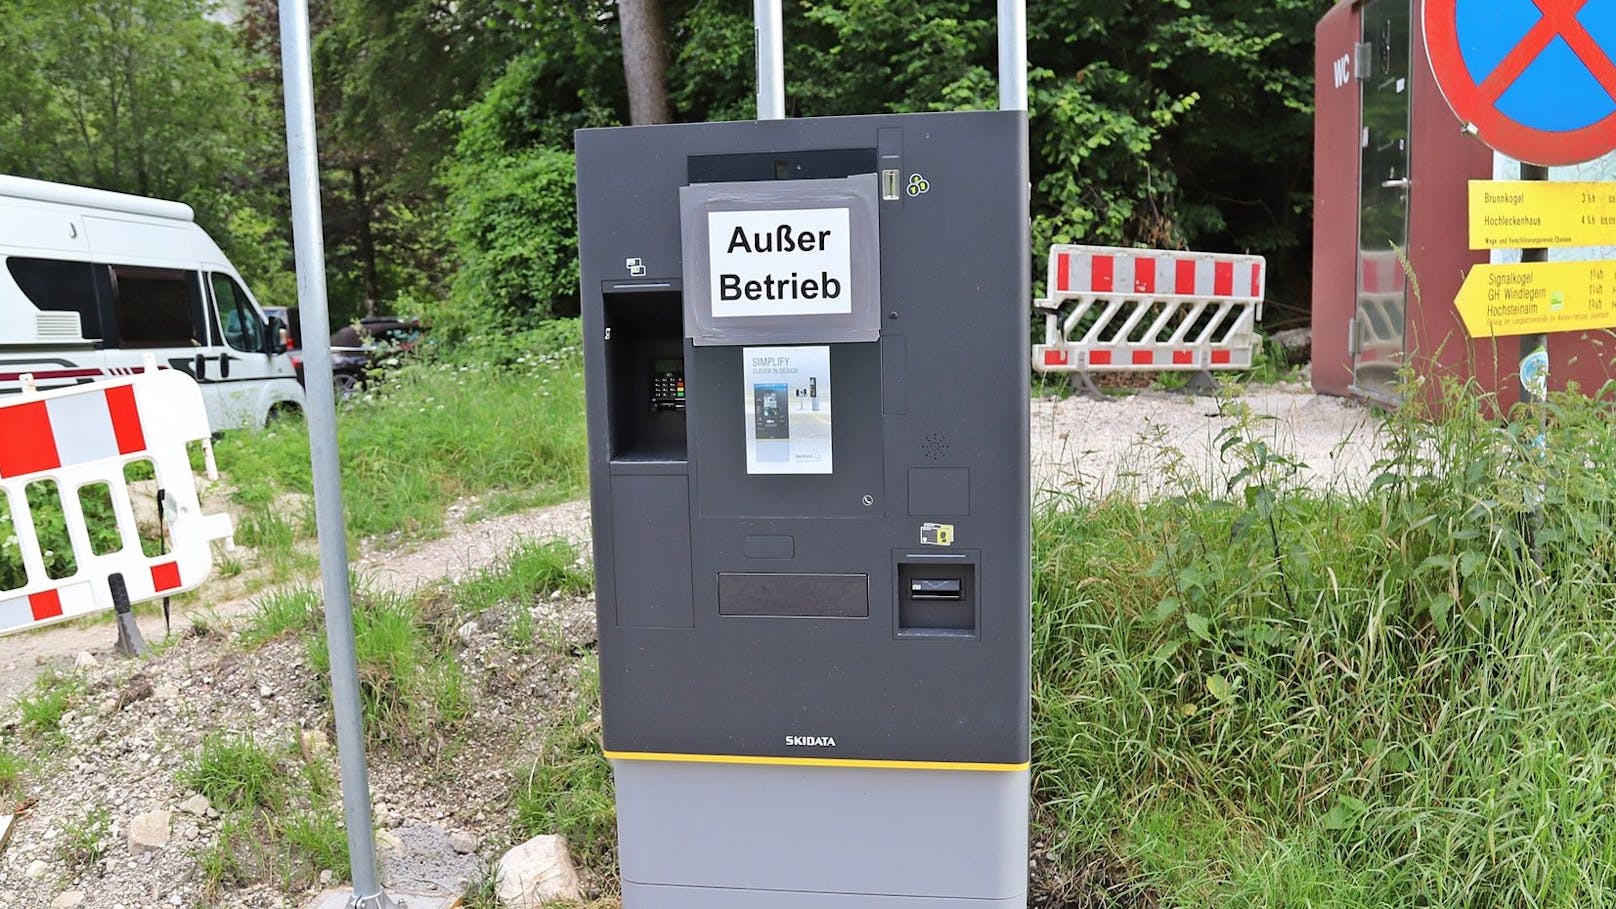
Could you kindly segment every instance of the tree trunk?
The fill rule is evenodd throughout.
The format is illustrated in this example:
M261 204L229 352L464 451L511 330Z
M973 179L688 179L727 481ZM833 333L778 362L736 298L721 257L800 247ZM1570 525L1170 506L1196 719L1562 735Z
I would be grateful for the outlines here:
M363 278L364 308L366 316L375 316L380 294L375 245L373 233L371 204L368 198L362 164L351 168L353 194L359 214L358 229L359 235L358 239Z
M629 98L631 125L670 123L667 74L667 32L661 0L618 0L625 77Z

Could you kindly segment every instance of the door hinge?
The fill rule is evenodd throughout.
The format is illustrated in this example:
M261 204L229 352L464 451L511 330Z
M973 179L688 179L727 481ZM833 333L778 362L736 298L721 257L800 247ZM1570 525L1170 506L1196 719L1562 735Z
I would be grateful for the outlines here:
M1359 42L1354 47L1354 62L1353 66L1355 77L1360 81L1365 81L1370 78L1373 65L1373 44L1368 42Z

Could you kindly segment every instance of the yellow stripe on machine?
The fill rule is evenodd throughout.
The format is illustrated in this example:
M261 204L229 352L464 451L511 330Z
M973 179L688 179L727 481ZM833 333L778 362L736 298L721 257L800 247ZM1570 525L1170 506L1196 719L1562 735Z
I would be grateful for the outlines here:
M622 760L697 763L811 767L893 769L987 772L1015 772L1029 770L1030 762L1011 764L972 762L918 761L726 755L712 755L605 751L604 756L611 760Z

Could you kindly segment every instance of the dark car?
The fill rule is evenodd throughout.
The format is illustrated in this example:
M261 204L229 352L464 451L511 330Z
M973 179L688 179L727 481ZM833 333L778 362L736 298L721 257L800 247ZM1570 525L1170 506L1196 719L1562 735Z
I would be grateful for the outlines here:
M413 351L427 329L419 320L390 316L365 317L340 329L331 336L331 349L334 385L338 399L349 397L363 387L373 375L397 365L401 356Z

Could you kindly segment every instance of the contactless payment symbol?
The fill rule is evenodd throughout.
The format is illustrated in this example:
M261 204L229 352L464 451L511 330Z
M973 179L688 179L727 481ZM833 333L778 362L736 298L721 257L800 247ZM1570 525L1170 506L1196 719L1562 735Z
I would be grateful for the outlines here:
M1487 145L1516 159L1550 167L1591 161L1616 148L1616 0L1425 0L1423 21L1428 55L1442 94L1459 118Z

